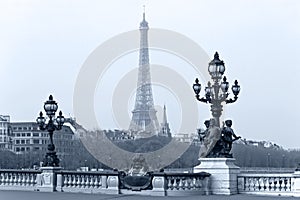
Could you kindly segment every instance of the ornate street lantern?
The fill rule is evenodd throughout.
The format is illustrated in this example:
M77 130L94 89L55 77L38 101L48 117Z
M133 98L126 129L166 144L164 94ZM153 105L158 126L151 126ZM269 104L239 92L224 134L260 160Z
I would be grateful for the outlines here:
M214 56L214 59L210 62L208 67L208 71L211 76L213 83L212 85L209 81L206 88L205 86L205 97L200 98L201 86L197 77L193 85L193 89L196 95L196 99L199 101L206 103L210 103L211 105L211 109L212 115L215 119L216 125L220 127L220 124L219 119L221 115L223 110L223 106L222 103L224 102L228 104L228 103L232 103L236 101L238 99L238 95L240 91L240 87L238 84L237 80L235 81L233 86L232 87L232 91L234 95L234 98L226 99L229 95L228 91L229 87L226 76L223 77L223 75L225 71L225 66L223 61L219 59L219 54L216 52Z
M214 58L209 64L208 69L210 76L211 74L212 79L217 79L217 80L221 78L225 71L225 66L223 61L219 59L219 55L217 51L214 56Z

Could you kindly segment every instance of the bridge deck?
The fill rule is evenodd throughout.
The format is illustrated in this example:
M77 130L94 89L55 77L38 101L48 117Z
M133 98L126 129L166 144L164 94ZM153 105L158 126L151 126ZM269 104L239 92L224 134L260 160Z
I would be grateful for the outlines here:
M197 200L201 199L202 200L218 200L222 199L237 200L254 200L252 199L272 200L276 199L280 200L284 200L297 199L293 197L284 197L264 196L242 195L223 196L217 195L204 196L198 197L200 196L180 197L161 197L130 195L118 195L96 194L70 193L52 192L54 193L42 192L36 192L14 191L0 191L0 200L83 200L81 199L88 200L101 200L114 199L127 200L150 199L164 199L162 200L169 199L174 199Z

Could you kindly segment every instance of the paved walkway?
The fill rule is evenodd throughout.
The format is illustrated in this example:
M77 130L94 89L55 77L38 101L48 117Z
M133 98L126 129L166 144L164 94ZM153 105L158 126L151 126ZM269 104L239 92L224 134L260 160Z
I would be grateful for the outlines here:
M243 195L221 196L217 195L203 196L179 197L154 197L150 196L128 195L116 195L94 194L72 193L67 193L55 192L51 193L43 192L36 192L14 191L0 191L0 200L108 200L112 199L121 200L135 200L144 199L148 200L152 199L156 200L161 199L173 199L196 200L223 200L221 199L228 200L268 200L287 200L298 199L300 198L288 197L281 197L263 196Z

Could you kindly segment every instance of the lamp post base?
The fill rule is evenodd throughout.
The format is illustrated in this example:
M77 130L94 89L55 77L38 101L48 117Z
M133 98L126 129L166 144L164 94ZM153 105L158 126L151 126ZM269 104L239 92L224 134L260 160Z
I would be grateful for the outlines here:
M43 167L59 167L59 162L60 162L57 156L55 151L48 151L45 156L44 160L43 161Z
M206 172L211 174L211 178L210 183L211 185L210 190L211 188L210 194L227 195L238 194L237 175L239 174L240 170L234 163L235 159L233 158L200 158L199 161L201 162L199 166L194 167L194 173L201 172Z
M59 167L41 167L42 173L38 175L37 180L37 186L38 184L37 190L43 192L50 192L57 191L57 187L62 187L61 186L61 184L56 184L61 182L61 177L62 176L58 177L57 171L58 172L62 169ZM59 191L60 188L58 188ZM58 178L60 179L59 181Z

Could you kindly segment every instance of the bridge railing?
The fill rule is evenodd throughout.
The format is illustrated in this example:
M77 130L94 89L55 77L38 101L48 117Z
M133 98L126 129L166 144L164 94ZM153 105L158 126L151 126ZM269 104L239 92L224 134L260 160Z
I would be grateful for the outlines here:
M210 174L203 172L199 173L169 173L165 174L166 183L165 190L167 194L165 195L169 196L194 195L208 195L210 190L209 191L210 183Z
M41 174L41 171L33 170L7 170L4 169L0 170L0 190L32 190L30 191L36 190L37 182L39 174Z
M118 193L118 172L85 172L65 171L61 171L57 173L57 185L56 189L57 191L66 192L73 192L96 193Z
M165 196L175 196L198 195L208 194L209 188L209 180L210 174L202 172L203 173L152 173L152 179L151 186L148 190L134 191L126 189L120 189L119 173L115 171L104 172L100 171L91 172L73 171L65 171L58 168L56 169L47 167L41 170L0 170L0 190L17 190L40 191L72 192L93 193L118 194L139 194Z
M88 172L66 171L59 169L51 171L47 169L45 170L0 170L0 190L13 190L46 191L95 193L116 194L142 194L149 195L172 196L204 195L209 193L211 185L211 178L210 174L201 172L202 173L152 173L153 177L151 182L151 186L148 190L135 191L131 191L127 189L120 189L119 173L117 171L105 172L100 171L92 172ZM300 170L293 173L240 173L237 178L238 182L238 193L244 194L265 195L298 196L300 196Z
M168 173L160 172L158 173L153 173L152 176L153 176L150 189L143 190L137 191L132 191L125 189L121 189L120 192L122 194L139 194L143 195L162 196L178 196L201 195L207 195L210 190L210 174L204 172L198 173Z
M295 181L293 174L289 173L278 173L264 174L258 173L256 174L252 173L250 174L246 173L242 173L238 175L238 189L239 193L250 194L271 195L293 196L294 188L294 179Z

